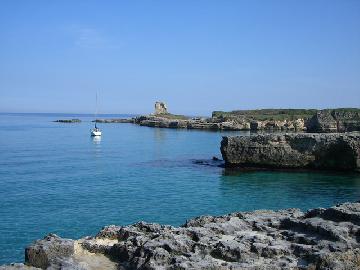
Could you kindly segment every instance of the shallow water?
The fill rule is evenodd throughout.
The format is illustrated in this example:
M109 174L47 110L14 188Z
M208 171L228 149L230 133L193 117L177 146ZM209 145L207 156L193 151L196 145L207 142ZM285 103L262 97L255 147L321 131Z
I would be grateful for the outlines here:
M96 233L103 225L116 224L124 225L142 220L177 225L183 224L188 218L206 214L217 215L237 211L260 209L276 209L294 207L305 209L317 207L328 207L340 202L360 200L360 175L349 173L313 172L232 172L219 167L196 164L195 160L210 160L212 156L221 156L219 149L221 137L226 134L241 134L248 137L249 132L213 132L190 130L156 129L129 124L98 124L104 130L101 140L89 137L89 130L92 126L90 116L78 115L67 117L78 117L84 121L80 124L64 124L51 122L66 116L51 114L0 114L0 264L23 261L24 246L50 232L56 233L63 237L77 238Z

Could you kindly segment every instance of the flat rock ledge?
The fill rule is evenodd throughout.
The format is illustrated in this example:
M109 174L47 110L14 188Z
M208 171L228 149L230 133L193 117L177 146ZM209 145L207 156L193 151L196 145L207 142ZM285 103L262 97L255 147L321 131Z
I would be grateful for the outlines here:
M250 212L241 212L220 216L203 216L187 221L182 227L175 227L142 222L127 226L109 226L104 228L94 237L86 237L79 240L63 239L55 235L51 234L27 247L25 253L25 265L0 266L0 270L19 269L35 269L33 267L44 269L305 269L309 270L342 269L360 269L360 203L345 203L328 209L322 208L313 209L304 213L297 209L290 209L277 211L261 210Z
M184 119L168 118L157 115L148 115L146 116L141 116L134 118L134 123L142 126L164 128L187 129L197 129L219 131L265 131L263 130L272 131L294 131L301 132L306 130L303 119L278 121L249 121L242 119L237 119L207 118L201 118L197 117L189 119Z
M349 170L360 171L360 132L350 132L348 133L322 133L282 134L267 134L248 136L224 136L221 143L221 152L226 166L231 167L240 167L301 168L323 169L340 170Z

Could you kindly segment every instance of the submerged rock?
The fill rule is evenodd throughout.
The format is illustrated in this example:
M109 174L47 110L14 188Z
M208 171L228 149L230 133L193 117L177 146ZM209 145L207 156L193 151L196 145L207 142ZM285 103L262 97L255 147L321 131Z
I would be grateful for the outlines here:
M324 133L320 134L270 134L250 136L224 137L221 143L221 152L227 166L252 167L292 168L307 168L324 169L347 170L360 170L360 133Z
M175 227L142 222L127 226L112 226L105 227L94 237L88 237L75 241L64 239L51 235L47 238L37 241L27 248L27 254L31 254L31 259L27 258L27 264L45 269L231 269L317 269L321 270L330 269L360 269L360 203L345 203L328 209L320 208L310 210L304 213L297 209L290 209L277 211L261 210L250 212L241 212L220 216L203 216L187 221L182 227ZM1 269L17 269L6 266Z

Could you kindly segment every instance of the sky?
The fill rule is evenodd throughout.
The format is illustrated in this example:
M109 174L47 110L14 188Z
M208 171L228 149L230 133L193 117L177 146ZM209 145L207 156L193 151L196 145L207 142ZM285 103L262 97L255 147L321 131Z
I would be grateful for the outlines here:
M165 101L171 113L193 115L210 115L213 110L224 110L268 108L315 108L360 107L360 0L262 0L224 0L125 1L57 0L51 1L1 0L0 5L0 112L40 112L93 113L95 109L95 95L99 93L99 113L149 113L153 111L155 101Z

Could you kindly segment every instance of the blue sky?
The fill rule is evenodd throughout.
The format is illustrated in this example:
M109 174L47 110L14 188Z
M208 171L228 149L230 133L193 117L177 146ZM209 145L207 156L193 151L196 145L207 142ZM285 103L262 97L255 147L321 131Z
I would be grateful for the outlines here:
M249 1L244 0L206 1L80 1L32 1L2 0L0 4L0 112L57 112L92 113L95 106L95 92L100 92L100 113L147 113L152 111L154 101L159 100L167 102L170 111L174 113L209 115L213 110L222 110L264 108L305 108L360 107L360 0Z

